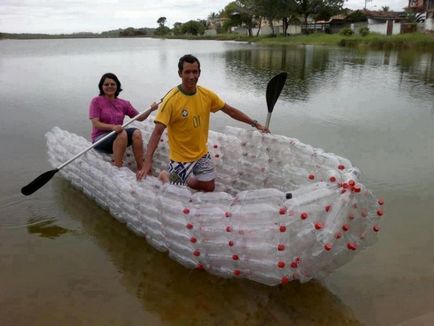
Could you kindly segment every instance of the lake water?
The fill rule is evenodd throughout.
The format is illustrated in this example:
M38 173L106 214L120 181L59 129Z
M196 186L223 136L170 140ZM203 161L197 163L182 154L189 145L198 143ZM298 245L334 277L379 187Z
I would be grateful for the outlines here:
M184 324L211 325L231 324L330 325L410 325L416 322L434 323L434 252L431 247L434 237L434 55L410 52L360 51L316 46L275 47L229 42L138 39L79 39L59 40L0 41L0 181L0 325L59 325L63 324L134 325ZM98 93L97 84L101 75L109 71L116 73L122 82L121 97L129 99L140 112L180 82L177 72L177 60L185 53L197 54L202 64L201 84L214 90L227 102L260 121L266 121L265 89L267 81L278 72L287 71L289 75L286 85L274 109L270 127L273 133L287 135L347 158L362 171L362 182L378 196L384 197L386 204L378 242L324 280L305 284L291 283L284 287L268 287L245 280L224 280L199 271L187 270L148 245L145 240L133 234L59 176L30 197L20 195L20 188L51 167L47 161L44 134L55 125L87 137L91 128L87 116L90 99ZM221 130L226 125L247 127L217 112L212 118L212 129Z

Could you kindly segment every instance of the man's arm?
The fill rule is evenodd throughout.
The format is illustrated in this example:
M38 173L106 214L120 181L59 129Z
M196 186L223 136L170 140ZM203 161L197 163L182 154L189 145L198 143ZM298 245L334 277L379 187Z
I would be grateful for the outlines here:
M156 121L154 129L150 138L148 142L145 158L145 161L142 169L138 171L136 175L138 181L139 180L140 180L147 175L151 173L153 156L155 151L158 146L161 136L163 133L166 127L164 124L157 122Z
M251 118L241 111L227 104L225 104L223 108L221 110L232 118L239 121L246 123L254 127L262 132L269 133L269 129L265 127L260 124L255 120L251 119Z

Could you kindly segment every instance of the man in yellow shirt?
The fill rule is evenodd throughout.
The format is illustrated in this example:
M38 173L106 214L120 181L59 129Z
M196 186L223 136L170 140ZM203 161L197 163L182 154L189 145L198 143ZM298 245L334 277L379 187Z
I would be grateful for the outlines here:
M213 191L215 187L215 169L207 148L210 114L220 110L234 119L248 124L263 132L270 132L266 128L240 111L224 102L212 91L197 85L200 74L200 61L192 55L188 54L180 58L178 65L178 71L182 84L174 88L165 96L156 116L154 129L147 146L145 161L143 167L138 173L139 180L151 172L153 155L157 147L163 132L167 127L170 151L169 155L170 161L168 171L170 183L185 184L194 189L204 191Z

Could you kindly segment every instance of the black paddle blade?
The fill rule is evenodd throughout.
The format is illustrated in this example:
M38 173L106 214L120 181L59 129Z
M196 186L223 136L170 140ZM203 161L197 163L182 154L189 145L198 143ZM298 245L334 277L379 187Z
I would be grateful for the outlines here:
M55 170L51 170L44 173L39 176L34 180L27 185L22 188L21 191L22 194L27 196L33 193L43 186L44 185L60 170L56 169L53 169Z
M286 72L282 72L275 76L268 82L266 92L266 99L268 111L270 113L272 112L275 104L282 90L287 78L287 74Z

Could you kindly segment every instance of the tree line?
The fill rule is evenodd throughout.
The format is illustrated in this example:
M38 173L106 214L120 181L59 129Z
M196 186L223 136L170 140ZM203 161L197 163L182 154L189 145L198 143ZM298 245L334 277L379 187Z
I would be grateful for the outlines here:
M157 19L158 28L135 28L131 27L124 29L111 30L100 33L79 33L55 35L41 34L14 34L0 33L0 38L43 38L108 37L138 37L158 35L162 36L169 35L202 35L213 23L213 28L217 30L217 33L224 33L230 31L232 27L243 26L248 30L249 36L253 36L253 29L258 27L258 34L264 20L268 21L273 35L275 35L273 22L280 21L283 28L283 34L286 35L289 25L307 23L308 17L316 21L321 20L327 20L336 14L343 13L347 15L347 21L351 22L362 21L366 20L366 15L361 11L357 11L350 14L348 9L342 8L346 0L236 0L229 3L222 9L218 12L213 12L205 19L193 20L183 23L179 22L175 22L172 29L166 26L167 18L163 16ZM388 11L389 7L384 7L382 11Z
M327 20L334 15L344 11L343 7L345 0L237 0L229 3L219 12L209 14L208 21L202 20L191 20L185 23L175 23L172 30L165 25L167 20L166 17L160 17L156 22L160 25L156 30L156 35L165 35L172 33L176 35L183 34L189 34L196 35L203 34L207 26L208 22L213 21L217 22L216 27L218 32L228 32L232 27L239 26L246 26L250 37L253 33L253 28L260 27L264 19L268 21L274 35L274 28L273 23L277 20L282 22L284 36L290 24L307 23L308 16L316 20Z

